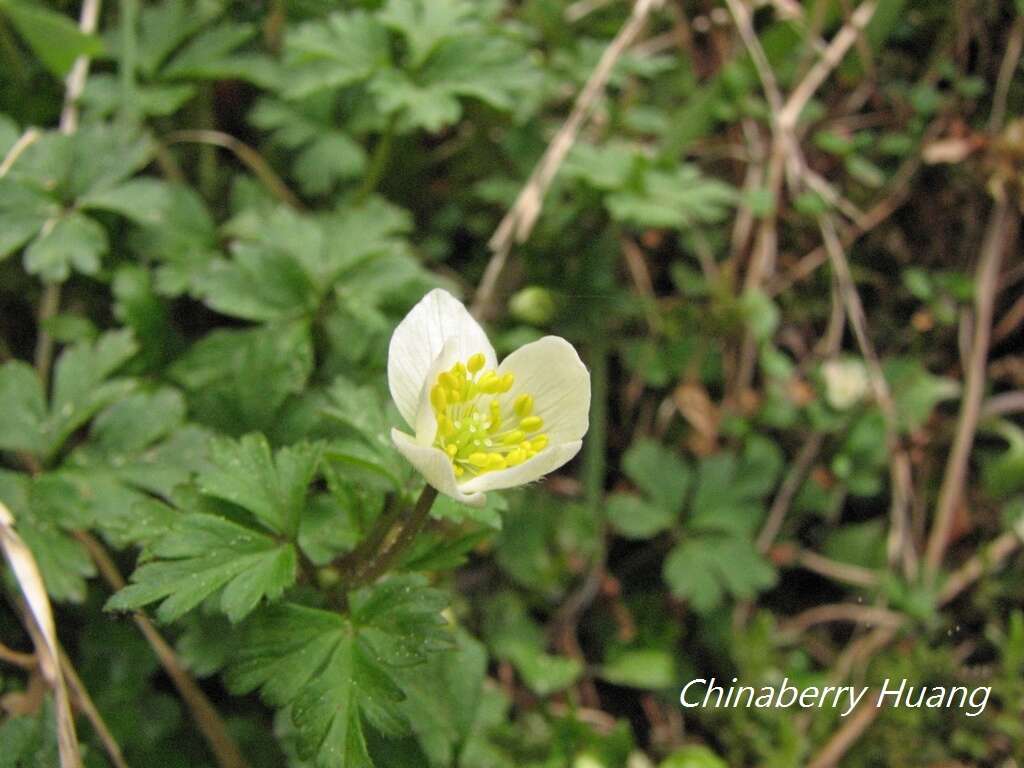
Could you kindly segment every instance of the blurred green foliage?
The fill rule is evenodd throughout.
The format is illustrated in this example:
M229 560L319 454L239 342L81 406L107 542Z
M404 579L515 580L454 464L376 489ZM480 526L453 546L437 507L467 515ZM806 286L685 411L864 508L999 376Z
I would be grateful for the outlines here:
M785 96L800 84L849 16L851 2L754 3L753 30L765 60L752 59L723 4L686 0L653 10L638 41L626 49L554 180L531 238L517 245L483 313L500 355L550 332L572 340L593 372L595 404L583 458L537 486L490 496L481 510L438 499L426 529L388 575L371 585L349 582L365 546L416 497L421 483L389 442L399 418L384 387L388 338L400 317L433 286L471 297L492 257L487 242L630 12L628 3L482 0L123 0L103 5L97 33L82 33L66 0L0 0L0 495L39 564L67 652L131 766L214 766L208 745L142 635L119 612L150 609L186 669L199 680L251 766L498 768L704 768L805 765L845 723L834 710L680 709L677 691L692 677L737 678L750 685L906 678L921 684L992 685L992 703L975 719L954 710L886 709L844 756L842 765L1015 765L1023 760L1024 579L979 555L991 540L1020 533L1024 444L1017 407L985 408L944 578L970 557L981 558L981 578L949 603L938 585L887 557L891 478L886 413L820 247L822 217L838 221L893 409L892 431L913 466L909 538L922 551L954 429L975 289L972 273L993 178L1019 187L1019 155L996 156L987 120L996 99L1018 116L1024 101L1019 61L1001 76L1002 51L1024 32L1020 2L879 0L867 26L802 110L775 189L770 178L774 117L762 83L764 65ZM37 670L0 663L0 768L57 765L52 705ZM985 396L1021 392L1019 264L1002 276ZM889 608L902 622L889 643L853 660L847 654L871 629L830 621L792 631L801 616L836 603ZM5 569L0 643L26 652L15 578ZM75 131L64 120L64 79L78 56L91 57ZM100 541L132 583L111 594L83 534ZM79 717L86 766L108 765L99 736ZM938 139L956 144L956 161L920 163ZM750 279L750 262L767 247L764 279ZM809 188L792 180L801 163L821 182Z

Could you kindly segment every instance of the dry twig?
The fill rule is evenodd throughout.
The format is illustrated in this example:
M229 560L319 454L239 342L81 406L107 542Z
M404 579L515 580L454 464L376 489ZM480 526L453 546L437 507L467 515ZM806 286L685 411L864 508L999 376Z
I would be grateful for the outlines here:
M48 381L54 346L53 338L44 328L44 322L57 313L59 308L61 291L60 283L47 283L44 288L39 315L39 327L34 355L34 361L37 372L44 383ZM65 81L65 95L59 125L60 131L67 136L77 131L79 113L78 108L78 101L85 86L91 62L89 56L79 56L75 61ZM78 27L84 34L93 34L97 28L101 4L100 0L83 0ZM56 220L50 219L43 228L52 227Z
M59 655L59 645L51 606L42 577L34 557L15 529L13 516L5 505L0 501L0 546L25 600L24 624L32 638L40 671L53 692L61 768L81 768L82 764L78 741Z
M909 534L908 512L912 490L912 478L909 458L901 446L898 433L896 409L876 352L867 330L866 316L843 249L831 218L825 216L818 218L821 232L846 310L847 316L867 367L869 383L884 417L888 449L891 456L890 471L892 494L890 513L891 521L888 543L888 555L891 565L902 557L906 575L912 575L916 569L916 557Z
M249 768L239 748L216 709L179 660L172 647L167 643L148 617L143 612L134 612L131 617L153 650L160 663L180 694L221 768ZM75 537L87 548L101 575L110 587L116 591L123 589L126 583L116 564L99 541L86 532L78 532Z
M926 550L926 570L932 578L937 574L948 546L955 511L962 498L968 463L973 445L984 393L987 360L994 307L994 296L1000 268L1007 243L1016 229L1017 215L1010 202L1005 197L996 203L991 213L976 272L975 291L974 331L965 376L964 389L954 442L950 451L937 502L935 515Z
M499 278L505 266L513 243L524 243L529 236L542 208L545 195L599 97L602 93L617 61L643 28L650 12L660 5L663 0L637 0L628 19L605 50L577 98L569 115L549 144L512 206L498 225L489 242L492 255L477 289L471 309L472 315L479 317L492 302Z

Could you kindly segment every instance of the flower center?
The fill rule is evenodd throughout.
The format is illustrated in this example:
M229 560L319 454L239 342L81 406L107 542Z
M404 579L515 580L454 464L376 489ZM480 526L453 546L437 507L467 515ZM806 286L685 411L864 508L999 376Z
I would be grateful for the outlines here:
M512 399L503 396L513 387L514 376L510 373L499 376L495 370L484 370L485 356L477 352L464 363L460 362L439 375L430 392L430 400L438 425L434 445L444 451L453 463L455 476L477 475L518 465L532 457L548 445L548 436L540 431L543 427L543 419L533 414L534 398L525 392Z

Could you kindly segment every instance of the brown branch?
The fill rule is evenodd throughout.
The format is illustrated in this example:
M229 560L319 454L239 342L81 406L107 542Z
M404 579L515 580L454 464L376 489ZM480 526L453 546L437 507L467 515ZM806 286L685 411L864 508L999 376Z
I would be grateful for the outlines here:
M960 594L986 574L996 571L1008 559L1020 549L1022 544L1022 532L1008 531L997 537L981 552L971 558L949 576L944 583L938 597L939 605L944 606L956 599Z
M1007 99L1013 76L1024 50L1024 15L1018 14L1012 24L1008 39L1006 51L1002 60L994 92L992 109L988 125L989 133L994 134L1001 129L1005 117Z
M163 638L152 622L143 612L133 612L132 618L152 649L183 700L221 768L249 768L237 744L216 709L179 660L173 649ZM102 577L115 592L123 589L126 583L118 568L100 541L86 532L76 532L75 536L88 550Z
M120 747L94 703L86 688L63 649L60 649L60 659L68 689L75 706L84 714L91 724L115 768L128 768Z
M985 384L986 368L994 307L994 296L1001 263L1009 241L1016 230L1017 214L1005 196L997 201L991 213L975 276L975 295L974 330L965 378L964 391L953 444L950 451L937 502L935 516L926 549L926 570L932 578L937 574L948 546L955 511L962 498L969 460L978 423Z
M779 624L779 634L784 637L795 637L814 626L825 623L843 622L879 626L892 629L902 626L905 620L903 615L885 608L865 605L857 603L822 604L808 609Z
M473 316L481 317L493 300L499 278L504 269L513 243L522 243L527 240L541 211L546 193L598 99L602 93L617 61L643 28L650 12L661 4L662 0L637 0L628 19L605 50L577 98L569 115L549 144L512 206L498 225L488 244L493 253L476 292L471 308Z
M808 768L831 768L837 765L844 755L863 734L879 715L881 708L871 701L867 701L858 707L846 721L843 726L839 728L817 754L813 756L808 764Z
M807 549L798 549L794 555L794 563L808 570L835 581L861 587L876 587L879 582L879 577L875 572L867 568L833 560Z
M888 553L890 565L902 557L906 575L912 575L916 569L916 556L909 533L908 511L912 492L912 478L909 458L900 443L895 405L867 328L866 316L844 252L831 218L823 215L819 220L819 225L850 324L867 367L869 381L885 422L887 446L892 460L890 464L890 478L892 493L890 510L891 524L888 545Z
M782 483L774 499L764 524L756 540L757 549L763 553L770 548L780 530L792 500L803 482L820 449L823 439L821 433L814 433L801 448Z
M1024 390L1007 392L992 396L986 400L981 409L981 419L994 418L1017 413L1024 412Z
M300 211L304 208L301 201L288 187L258 151L235 137L221 131L209 129L190 129L175 131L167 136L164 143L168 146L181 143L196 143L220 147L231 152L256 175L272 195L285 204Z
M37 658L34 654L21 652L11 649L2 643L0 643L0 662L4 662L21 668L25 670L31 670L36 668L38 664Z

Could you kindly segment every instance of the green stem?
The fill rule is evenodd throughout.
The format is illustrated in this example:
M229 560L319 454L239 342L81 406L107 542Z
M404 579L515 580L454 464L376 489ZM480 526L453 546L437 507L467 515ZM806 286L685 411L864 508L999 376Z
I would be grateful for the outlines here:
M121 115L124 122L129 124L134 123L137 117L135 90L135 77L137 48L136 31L138 11L138 0L120 0L121 32L121 57L119 70L122 102L121 109Z
M349 587L353 588L372 583L389 570L413 543L418 535L425 527L429 519L429 512L438 493L432 486L426 485L401 529L391 544L377 554L375 558L359 569L358 563L356 572L349 583Z
M362 202L377 189L389 162L393 146L397 120L393 116L376 143L371 160L362 184L356 193L356 202Z
M586 441L586 450L584 458L584 479L585 501L590 512L596 520L602 518L605 479L606 473L606 450L608 407L608 351L606 337L596 333L590 345L591 399L590 425Z

